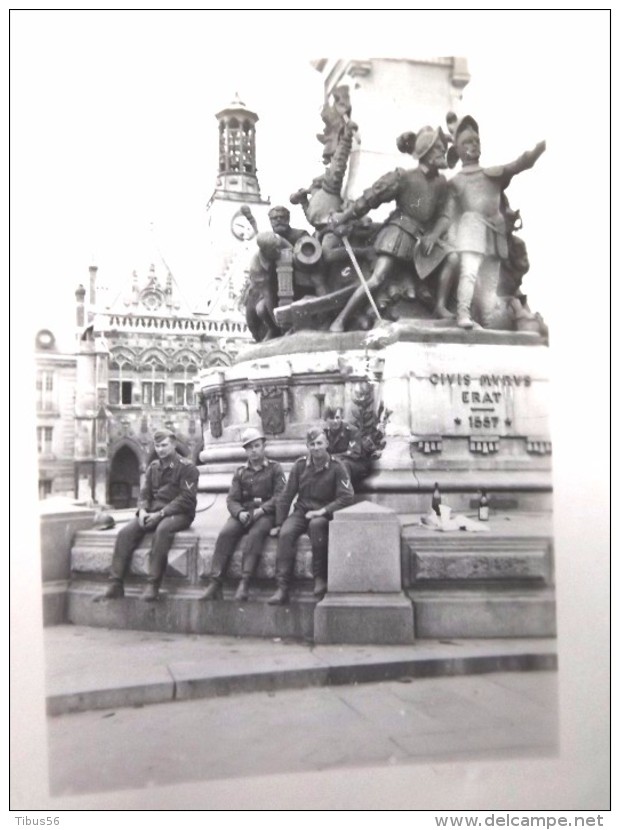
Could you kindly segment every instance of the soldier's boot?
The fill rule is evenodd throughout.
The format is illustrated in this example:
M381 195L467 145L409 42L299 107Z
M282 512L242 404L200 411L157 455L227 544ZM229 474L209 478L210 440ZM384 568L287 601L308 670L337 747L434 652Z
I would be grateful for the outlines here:
M105 591L101 594L94 597L94 602L99 602L110 599L115 599L124 597L124 591L123 582L120 580L112 580Z
M158 600L159 596L159 590L158 586L154 583L149 583L140 596L140 600L147 602L153 602Z
M206 590L199 598L200 600L211 601L223 598L222 586L220 581L212 578Z
M314 584L313 595L318 601L322 600L325 596L327 592L327 581L322 577L318 576L314 578Z
M240 601L244 602L248 601L249 597L249 588L250 578L243 576L239 584L236 592L234 598L235 601Z
M267 600L267 604L276 606L288 604L289 600L289 586L285 583L279 580L277 591Z

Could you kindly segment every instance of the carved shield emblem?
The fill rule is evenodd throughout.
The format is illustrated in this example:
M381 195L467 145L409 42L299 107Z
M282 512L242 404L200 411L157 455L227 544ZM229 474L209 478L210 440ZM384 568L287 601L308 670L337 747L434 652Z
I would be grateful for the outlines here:
M215 438L219 438L222 434L222 416L219 397L207 397L208 419L211 435Z
M280 387L263 387L261 390L261 406L260 413L263 429L265 433L274 435L279 434L285 431L285 412L284 389Z

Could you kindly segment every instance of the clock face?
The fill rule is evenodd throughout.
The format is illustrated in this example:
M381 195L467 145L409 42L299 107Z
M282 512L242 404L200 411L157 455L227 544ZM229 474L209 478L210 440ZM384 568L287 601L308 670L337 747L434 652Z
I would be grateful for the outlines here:
M38 347L43 349L50 348L54 343L54 337L50 330L42 330L37 334L36 338L36 342Z
M256 235L256 231L247 218L238 211L232 218L231 223L231 231L236 238L242 241L248 240L252 238Z

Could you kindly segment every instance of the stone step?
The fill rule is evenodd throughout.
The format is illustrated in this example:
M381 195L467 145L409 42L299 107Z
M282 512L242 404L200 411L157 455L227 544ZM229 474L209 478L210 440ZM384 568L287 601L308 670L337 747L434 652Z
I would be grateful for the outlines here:
M266 600L274 593L274 585L261 584L251 588L251 601L233 602L234 588L225 588L223 600L203 601L199 599L202 589L165 584L158 601L147 604L139 598L144 586L136 582L125 585L125 598L94 603L94 598L104 590L105 582L77 581L70 586L67 601L67 617L72 624L119 629L273 638L277 637L309 640L313 639L315 601L312 597L311 583L293 591L290 604L283 606L269 606Z
M269 606L266 601L273 592L273 586L260 581L251 588L250 602L234 602L234 586L224 589L224 599L206 602L199 599L202 590L179 586L170 581L161 592L158 602L146 603L139 598L145 584L136 581L127 584L125 598L95 603L94 598L104 590L105 582L85 580L71 584L67 594L67 620L73 624L118 629L273 638L278 637L313 641L316 633L316 612L321 617L321 607L311 595L311 582L301 583L292 591L290 604L283 606ZM412 600L416 639L542 637L556 637L554 592L550 589L523 592L506 590L490 594L485 591L444 590L439 592L410 590L401 595L403 601ZM337 604L340 594L327 593L326 604ZM379 601L383 596L370 594L367 599Z
M493 592L472 590L408 591L409 597L413 600L416 634L417 638L445 639L464 638L545 637L556 637L556 620L555 593L551 588L525 592L512 591L504 589Z

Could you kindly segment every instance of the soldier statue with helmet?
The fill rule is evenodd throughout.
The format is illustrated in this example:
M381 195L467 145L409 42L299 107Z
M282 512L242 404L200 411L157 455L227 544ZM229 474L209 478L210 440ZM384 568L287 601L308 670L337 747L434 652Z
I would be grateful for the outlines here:
M472 116L467 115L458 121L454 130L454 151L462 163L462 169L449 182L448 195L438 227L439 233L452 228L455 248L459 257L459 276L457 292L457 326L464 329L476 328L478 323L484 328L494 328L502 264L509 262L511 225L504 192L515 175L533 167L546 148L544 140L508 164L485 168L480 166L481 144L478 124ZM436 240L430 238L426 253L431 253Z
M397 140L398 149L418 160L418 167L408 170L399 168L381 177L343 212L335 217L331 228L337 233L346 232L347 224L385 203L395 201L396 207L375 240L377 258L372 275L365 286L359 286L330 326L330 330L337 332L344 330L350 317L364 299L368 291L375 292L388 278L393 276L399 263L408 267L410 275L403 290L411 300L415 295L413 276L414 249L419 240L436 242L439 237L436 225L442 214L448 191L448 181L438 170L447 168L446 155L448 139L441 129L425 126L417 134L412 132L403 133Z

